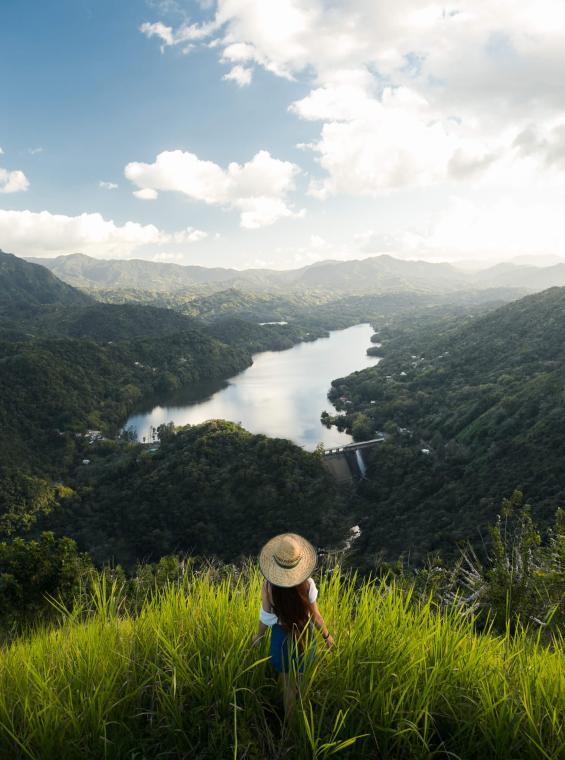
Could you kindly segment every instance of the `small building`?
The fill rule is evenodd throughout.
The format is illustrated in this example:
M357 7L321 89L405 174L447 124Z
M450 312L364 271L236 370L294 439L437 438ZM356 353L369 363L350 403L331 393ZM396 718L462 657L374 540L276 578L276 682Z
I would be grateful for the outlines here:
M91 461L90 459L83 459L82 462L83 465L89 465Z

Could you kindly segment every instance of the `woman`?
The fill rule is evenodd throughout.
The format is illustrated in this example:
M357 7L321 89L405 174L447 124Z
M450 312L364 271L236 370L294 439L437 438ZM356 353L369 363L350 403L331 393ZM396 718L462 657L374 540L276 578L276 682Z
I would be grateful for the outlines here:
M313 656L313 642L308 641L312 625L320 631L328 649L334 643L316 603L318 592L316 585L310 576L316 565L316 551L308 541L297 534L285 533L275 537L265 544L259 555L259 566L265 578L262 588L262 596L258 630L253 640L253 646L261 640L267 629L271 629L270 654L272 667L279 673L284 685L285 712L289 715L293 711L295 697L294 682L288 677L289 673L302 671L307 657Z

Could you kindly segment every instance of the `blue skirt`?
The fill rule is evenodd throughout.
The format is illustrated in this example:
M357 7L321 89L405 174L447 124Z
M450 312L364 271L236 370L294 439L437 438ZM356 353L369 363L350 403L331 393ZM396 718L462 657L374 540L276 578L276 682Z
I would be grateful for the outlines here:
M315 655L315 642L312 636L310 641L305 643L305 648L303 652L297 651L297 647L291 644L289 654L289 635L286 629L277 623L271 627L271 635L270 650L271 664L275 671L279 673L296 672L303 672L306 664L310 663L313 659Z

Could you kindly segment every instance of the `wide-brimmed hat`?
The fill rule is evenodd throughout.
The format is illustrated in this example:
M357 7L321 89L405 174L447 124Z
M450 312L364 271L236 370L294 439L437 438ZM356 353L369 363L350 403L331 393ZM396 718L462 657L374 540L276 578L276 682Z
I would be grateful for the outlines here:
M282 587L290 587L298 585L310 576L317 563L317 556L315 548L302 536L292 533L285 533L276 536L267 542L263 547L259 555L259 562L260 568L265 578L274 585Z

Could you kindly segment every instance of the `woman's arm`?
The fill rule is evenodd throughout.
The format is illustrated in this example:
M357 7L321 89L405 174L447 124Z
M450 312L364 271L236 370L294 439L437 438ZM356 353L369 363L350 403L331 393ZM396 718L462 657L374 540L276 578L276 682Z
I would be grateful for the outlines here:
M332 647L334 643L333 637L331 635L328 630L322 615L319 610L316 602L310 603L310 609L311 619L314 625L321 633L328 648Z
M253 638L251 646L257 645L262 638L266 631L268 626L260 621L258 626L258 630Z
M271 612L271 603L268 595L267 584L265 580L262 587L262 594L261 603L262 609L266 612ZM257 645L264 635L268 627L267 625L260 620L258 625L258 629L252 641L252 646Z

